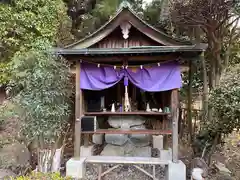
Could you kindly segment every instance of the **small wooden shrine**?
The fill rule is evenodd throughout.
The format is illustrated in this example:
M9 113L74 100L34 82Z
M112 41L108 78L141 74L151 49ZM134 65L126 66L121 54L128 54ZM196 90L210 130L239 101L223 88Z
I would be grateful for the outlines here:
M81 137L82 133L84 137L84 145L88 147L89 139L89 134L134 134L167 135L172 137L172 161L178 163L178 118L179 98L178 91L181 86L181 68L187 66L188 62L199 56L206 48L203 44L195 45L189 42L183 42L175 39L156 29L145 22L136 15L127 3L123 3L120 7L115 15L104 25L99 29L85 38L62 49L57 49L57 52L62 55L68 60L74 62L76 82L75 117L75 135L74 154L76 158L80 156ZM143 130L123 129L119 130L100 127L90 131L82 131L81 120L83 116L97 117L107 118L111 116L119 116L123 117L132 115L155 118L154 122L149 122L147 128Z

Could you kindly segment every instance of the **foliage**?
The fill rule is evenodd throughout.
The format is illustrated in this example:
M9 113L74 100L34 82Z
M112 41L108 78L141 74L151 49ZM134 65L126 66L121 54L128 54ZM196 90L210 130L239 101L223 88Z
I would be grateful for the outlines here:
M26 176L21 176L16 178L12 178L12 180L44 180L42 179L47 180L72 180L72 178L68 177L64 177L59 174L61 173L51 173L47 174L39 173L31 173L30 175Z
M84 37L97 29L109 20L109 19L116 11L120 4L124 0L103 0L99 1L89 0L84 1L82 0L65 0L68 6L68 14L72 20L72 28L71 32L73 33L75 37L80 38L84 38ZM169 13L170 9L168 0L153 0L152 2L148 3L143 6L143 0L126 0L130 3L131 7L138 15L156 28L158 28L166 32L166 33L174 36L173 30L172 23L169 18ZM186 37L183 38L186 39Z
M174 1L171 14L173 19L174 23L178 25L187 27L189 32L191 32L191 36L199 35L208 45L208 49L206 54L206 58L209 64L208 74L209 80L209 88L212 89L219 84L220 77L226 67L227 67L234 39L237 39L236 34L240 34L239 33L236 26L232 26L239 20L240 16L233 10L238 8L236 8L236 1L232 0L225 1L223 0L216 1L202 0L203 1L195 0L191 1L185 0L177 0L179 1Z
M237 39L236 37L232 43L232 49L230 54L229 63L230 66L234 66L235 64L239 64L240 62L240 50L239 52L240 46L240 38L238 37Z
M31 169L31 167L29 163L23 164L19 164L15 162L10 161L12 160L9 161L9 157L3 157L3 155L1 155L0 158L0 168L2 169L6 169L10 170L16 174L24 174Z
M213 142L217 135L221 136L223 134L227 135L231 133L235 128L239 129L240 127L240 80L239 82L240 74L240 64L238 64L233 67L229 68L223 75L221 79L220 84L216 89L211 92L209 102L211 107L213 111L213 121L209 121L198 136L196 142L195 146L198 146L201 150L208 144L210 148L213 144ZM221 142L216 142L219 143Z
M1 131L0 138L0 148L1 148L5 145L10 144L16 141L16 140L20 140L21 138L18 133L19 121L15 115L15 112L18 107L13 104L9 101L7 101L0 105L0 127Z
M233 67L229 68L229 70L223 75L221 80L220 82L220 86L215 89L210 95L210 105L212 108L214 113L215 121L214 128L218 131L220 131L225 134L228 134L232 132L234 128L240 129L240 84L239 80L240 76L240 64L238 64Z
M155 0L153 2L148 4L145 8L143 14L144 19L149 23L153 25L157 28L158 27L161 25L160 16L161 11L162 7L161 8L162 3L161 1Z
M105 23L110 17L110 16L114 14L119 5L121 1L119 0L103 0L96 4L95 9L92 10L91 15L92 19L94 23L94 28L95 30Z
M6 113L10 112L5 110L7 109L6 106L2 105L0 105L0 125L2 125L3 124L5 120L8 115Z
M203 91L203 82L201 76L202 78L202 73L201 62L200 58L192 60L191 60L193 64L193 68L192 83L192 93L198 95ZM183 102L186 101L187 97L187 95L189 87L189 72L183 72L182 75L182 79L183 85L181 89L180 90L180 94Z
M6 84L8 82L9 78L9 72L7 71L8 69L8 64L6 63L0 62L0 87L2 83L3 84Z
M61 134L63 130L62 128L66 127L67 120L70 113L70 108L71 84L69 67L63 58L59 57L50 53L51 45L47 40L45 40L35 42L31 49L25 53L21 52L16 53L13 59L11 67L12 76L11 85L12 83L13 101L17 107L15 111L22 121L22 132L29 142L36 138L41 138L40 143L54 143Z
M102 0L98 1L94 0L64 0L68 7L68 14L70 17L72 21L72 25L71 30L72 34L78 39L83 38L87 35L93 32L109 20L109 19L116 11L119 7L120 3L124 1L125 0ZM143 9L142 8L142 4L143 4L142 0L128 0L132 7L137 13L142 14Z
M37 39L45 38L51 42L55 42L58 41L57 34L57 30L61 21L66 19L66 10L64 4L61 0L20 0L16 1L10 1L7 3L0 3L0 51L1 71L3 66L7 66L6 64L10 61L16 51L23 47L27 49L31 48L31 43ZM9 75L8 73L1 73L0 80L0 84L6 83L8 81Z

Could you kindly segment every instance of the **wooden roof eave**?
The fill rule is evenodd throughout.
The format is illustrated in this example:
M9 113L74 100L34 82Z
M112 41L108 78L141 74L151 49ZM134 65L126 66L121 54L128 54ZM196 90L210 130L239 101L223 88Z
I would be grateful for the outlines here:
M116 15L111 18L108 22L96 31L85 38L76 42L65 47L67 49L78 49L87 48L95 44L100 41L106 37L118 27L121 23L121 22L128 21L131 25L150 38L155 41L166 46L183 45L191 45L192 43L188 41L185 42L174 39L166 34L158 30L147 23L140 18L128 7L124 7L117 11Z
M82 55L86 56L93 55L105 55L103 56L110 55L118 55L137 54L154 54L165 53L184 52L203 52L207 48L207 44L200 44L199 45L195 45L175 46L142 46L138 47L122 48L92 48L72 49L55 49L54 51L59 54L66 55L75 55Z

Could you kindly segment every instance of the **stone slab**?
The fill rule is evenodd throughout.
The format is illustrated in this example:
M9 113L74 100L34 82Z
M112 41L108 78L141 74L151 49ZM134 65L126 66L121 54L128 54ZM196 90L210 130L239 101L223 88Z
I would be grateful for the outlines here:
M78 158L80 159L71 158L71 159L67 161L66 166L66 176L69 177L75 178L79 179L84 178L86 170L85 162L86 158Z
M109 144L107 144L102 151L100 155L103 156L124 156L124 149L120 146L113 145Z
M150 146L142 147L136 147L133 145L129 143L125 144L127 145L121 146L117 146L109 144L106 145L101 153L101 156L124 156L141 157L151 157L151 148Z
M116 128L121 128L123 124L126 125L128 126L126 127L130 127L134 126L139 125L145 124L144 123L146 119L145 117L139 116L125 116L127 117L119 116L111 116L108 118L108 122L111 127Z
M110 144L120 146L124 145L128 140L128 135L126 134L105 134L105 140L107 144Z

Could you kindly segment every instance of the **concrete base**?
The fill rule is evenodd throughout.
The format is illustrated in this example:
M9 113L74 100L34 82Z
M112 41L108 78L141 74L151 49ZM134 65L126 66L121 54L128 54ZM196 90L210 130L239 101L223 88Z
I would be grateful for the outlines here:
M160 150L160 159L163 160L167 160L172 161L172 150L170 148L167 150Z
M89 146L87 147L81 146L80 151L80 157L88 157L93 155L93 146Z
M185 164L181 161L177 162L179 163L174 163L170 161L167 168L166 179L167 180L186 180L186 168Z
M67 161L66 166L66 176L78 179L84 178L86 169L85 164L85 159L87 158L83 158L77 159L71 158L71 159Z

